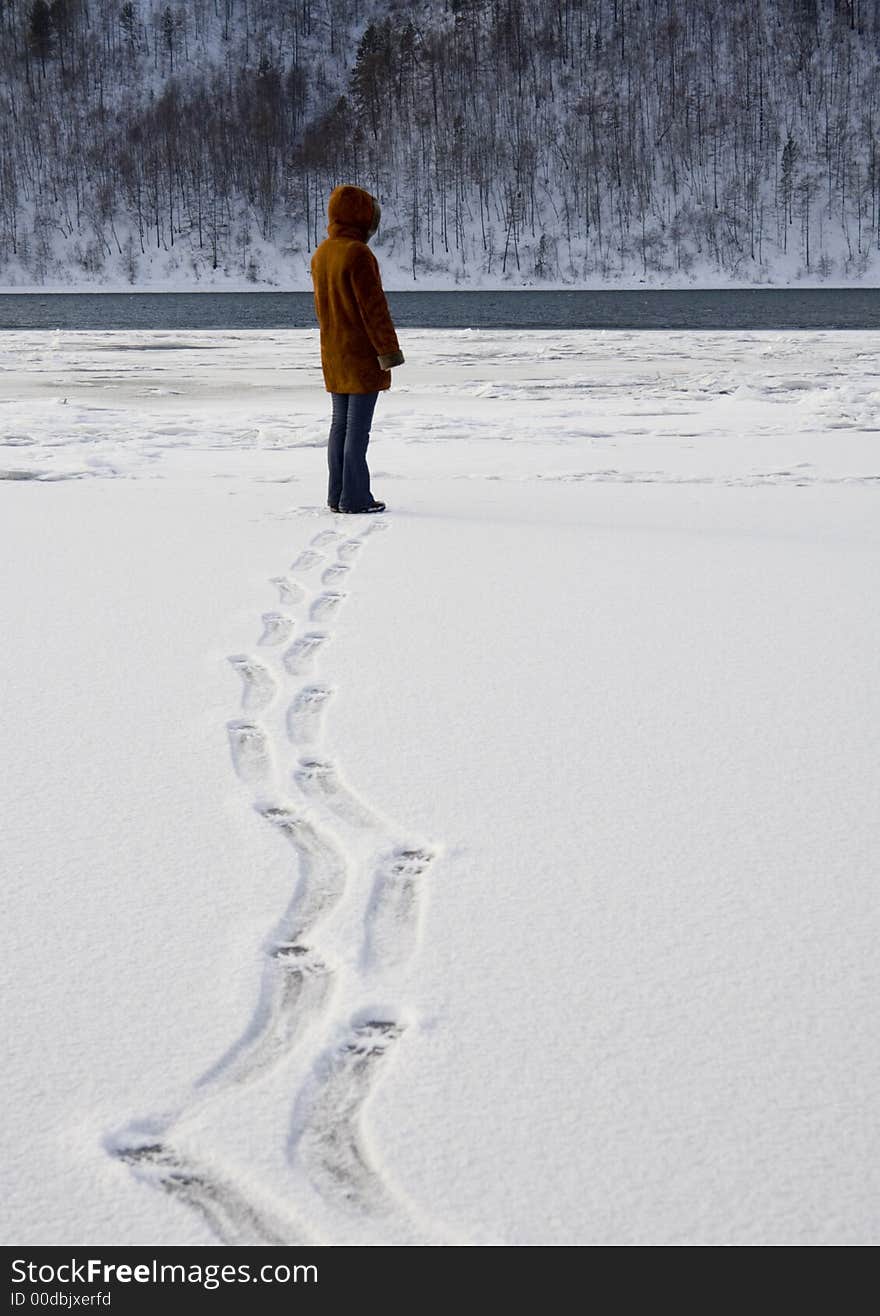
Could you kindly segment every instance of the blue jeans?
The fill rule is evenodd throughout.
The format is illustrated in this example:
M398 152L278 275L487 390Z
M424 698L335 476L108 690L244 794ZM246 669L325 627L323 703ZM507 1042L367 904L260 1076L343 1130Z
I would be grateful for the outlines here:
M372 419L379 392L364 394L331 393L333 414L328 443L328 461L329 473L328 504L349 511L361 511L372 501L369 472L366 457Z

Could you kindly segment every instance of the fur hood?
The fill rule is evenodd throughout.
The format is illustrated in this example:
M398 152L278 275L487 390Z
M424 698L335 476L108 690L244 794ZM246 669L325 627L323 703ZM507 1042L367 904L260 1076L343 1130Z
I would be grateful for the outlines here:
M381 214L381 210L377 199L363 189L352 185L339 185L331 193L328 204L328 233L329 237L346 236L356 237L365 242L377 232Z

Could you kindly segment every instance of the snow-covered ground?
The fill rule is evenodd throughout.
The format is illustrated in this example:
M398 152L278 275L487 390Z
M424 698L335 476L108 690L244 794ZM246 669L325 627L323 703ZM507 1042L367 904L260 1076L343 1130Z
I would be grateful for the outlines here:
M337 518L324 507L328 400L319 377L316 332L0 334L3 796L3 1241L22 1245L314 1241L327 1243L860 1244L877 1241L877 970L880 381L877 334L490 332L403 332L407 361L378 403L371 446L374 493L390 504L386 518Z

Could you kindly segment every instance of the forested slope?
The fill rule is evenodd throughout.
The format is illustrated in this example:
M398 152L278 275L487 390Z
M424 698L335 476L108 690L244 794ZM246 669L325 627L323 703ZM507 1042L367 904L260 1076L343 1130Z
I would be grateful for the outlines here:
M376 242L388 286L616 281L865 280L880 267L880 0L548 0L452 0L437 4L376 0L195 0L185 5L105 0L0 0L0 284L225 284L308 288L308 254L324 235L326 195L340 181L359 182L381 198L384 219Z

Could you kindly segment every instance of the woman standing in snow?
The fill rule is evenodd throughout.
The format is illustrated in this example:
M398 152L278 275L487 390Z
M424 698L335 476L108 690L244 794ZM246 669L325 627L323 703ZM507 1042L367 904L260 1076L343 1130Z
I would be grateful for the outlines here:
M366 455L372 418L379 392L391 387L391 368L404 362L381 282L378 263L367 243L379 227L380 203L365 190L348 184L334 188L328 202L328 237L316 248L311 261L315 308L320 329L321 361L326 390L332 394L333 414L328 443L329 486L328 503L333 511L352 513L385 511L385 504L372 498Z

